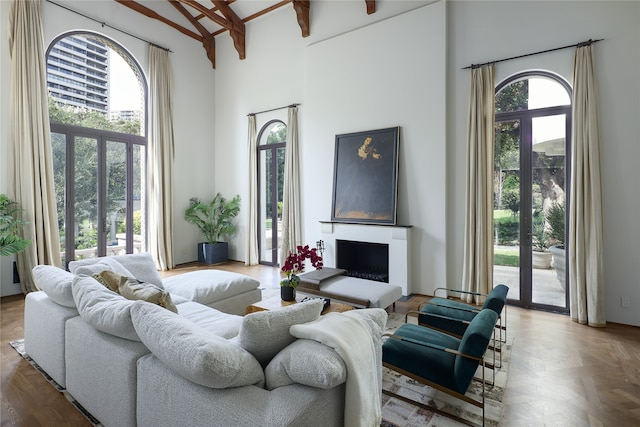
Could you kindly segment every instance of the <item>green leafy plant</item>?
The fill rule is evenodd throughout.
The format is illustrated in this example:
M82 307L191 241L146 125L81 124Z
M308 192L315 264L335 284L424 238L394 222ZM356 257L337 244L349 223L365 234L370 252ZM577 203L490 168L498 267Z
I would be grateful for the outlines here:
M549 225L549 229L548 236L551 241L556 242L556 246L564 248L565 242L565 223L566 215L564 203L553 203L549 208L545 214L545 218Z
M22 252L31 243L30 240L24 239L19 236L19 231L26 222L21 219L22 211L17 202L11 200L4 194L0 194L0 256L6 256Z
M196 225L204 235L207 243L213 244L221 240L234 235L237 228L233 220L239 214L240 206L240 196L236 195L233 199L229 200L225 199L219 192L212 201L205 203L197 198L191 198L189 207L185 212L184 216L186 221Z
M532 245L534 251L542 252L546 252L549 246L548 234L545 230L545 216L540 213L536 213L533 217L532 232Z

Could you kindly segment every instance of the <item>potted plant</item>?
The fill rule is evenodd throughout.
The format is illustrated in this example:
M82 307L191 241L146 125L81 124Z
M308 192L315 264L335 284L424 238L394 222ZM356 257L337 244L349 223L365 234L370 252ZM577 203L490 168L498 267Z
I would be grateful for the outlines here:
M317 269L322 269L323 265L322 257L317 253L317 249L315 248L310 249L308 245L304 246L297 246L297 251L294 253L290 252L281 269L282 272L286 274L286 277L280 281L281 289L281 299L285 301L290 301L294 300L296 296L295 289L300 282L300 277L297 275L305 271L305 260L310 259L312 266Z
M19 206L17 202L13 201L5 194L0 194L0 256L7 256L22 252L30 244L30 240L24 239L19 236L19 232L21 228L26 222L21 219L22 210Z
M222 240L230 237L234 235L236 231L236 225L233 221L238 214L240 209L240 196L236 195L233 199L229 200L226 199L218 192L211 202L205 203L197 198L191 198L189 207L185 212L185 221L196 225L204 235L206 241L198 244L198 262L209 264L217 264L227 261L228 257L228 242Z
M549 249L553 256L553 260L552 265L556 272L556 275L563 289L565 289L566 275L565 232L566 211L564 203L554 203L547 211L545 215L546 220L549 225L548 238L554 243Z
M532 242L532 267L539 269L549 269L551 266L552 256L551 252L548 251L549 243L545 229L545 216L538 213L539 214L533 216L532 237L533 237Z

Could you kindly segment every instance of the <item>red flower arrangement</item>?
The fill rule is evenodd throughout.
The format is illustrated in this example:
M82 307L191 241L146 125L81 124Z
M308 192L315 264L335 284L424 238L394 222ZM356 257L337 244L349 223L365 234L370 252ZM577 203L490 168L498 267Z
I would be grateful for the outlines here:
M307 245L303 246L297 246L297 252L295 253L290 252L281 269L281 271L288 276L280 282L281 286L297 287L300 281L298 274L304 272L305 264L305 260L310 259L312 266L316 269L322 269L323 265L322 256L318 255L316 248L311 248Z

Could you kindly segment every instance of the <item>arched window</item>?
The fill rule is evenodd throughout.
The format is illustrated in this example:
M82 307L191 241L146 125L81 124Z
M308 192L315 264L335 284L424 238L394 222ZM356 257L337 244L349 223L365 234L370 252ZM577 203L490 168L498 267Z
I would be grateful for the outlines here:
M287 130L285 123L279 120L271 120L262 127L258 135L258 168L259 208L258 216L259 220L258 229L259 237L258 241L261 264L272 265L279 265L278 256L281 245L281 229L284 175L284 166Z
M70 32L57 37L47 49L47 81L49 92L49 112L51 124L54 176L61 241L61 255L65 265L75 259L138 252L145 249L145 166L147 139L145 135L145 113L147 85L140 66L130 54L118 43L99 34L84 32Z
M565 207L568 200L568 191L571 118L571 88L565 80L555 74L544 71L530 71L511 76L496 87L495 109L494 187L494 284L505 283L510 286L509 298L516 304L528 307L536 307L559 311L568 311L568 297L564 257L550 252L560 246L564 255L565 233Z

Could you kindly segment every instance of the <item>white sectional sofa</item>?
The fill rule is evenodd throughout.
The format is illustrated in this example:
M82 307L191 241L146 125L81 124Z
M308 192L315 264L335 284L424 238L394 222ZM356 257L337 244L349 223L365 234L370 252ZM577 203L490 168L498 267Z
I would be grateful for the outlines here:
M240 316L226 313L170 292L177 313L148 302L125 299L88 275L75 274L50 266L36 266L33 277L42 291L27 294L25 306L25 351L60 385L105 426L228 426L239 425L284 426L339 426L345 424L345 387L348 365L335 349L314 340L294 338L292 326L317 323L322 305L320 301L296 304L285 309ZM358 321L375 350L373 360L378 386L368 391L378 396L381 386L381 336L387 315L383 309L367 309L342 314ZM129 265L128 271L140 281L158 280L146 269ZM171 289L189 286L174 279ZM111 270L118 267L113 258L106 262ZM147 262L150 258L136 255L136 261Z

